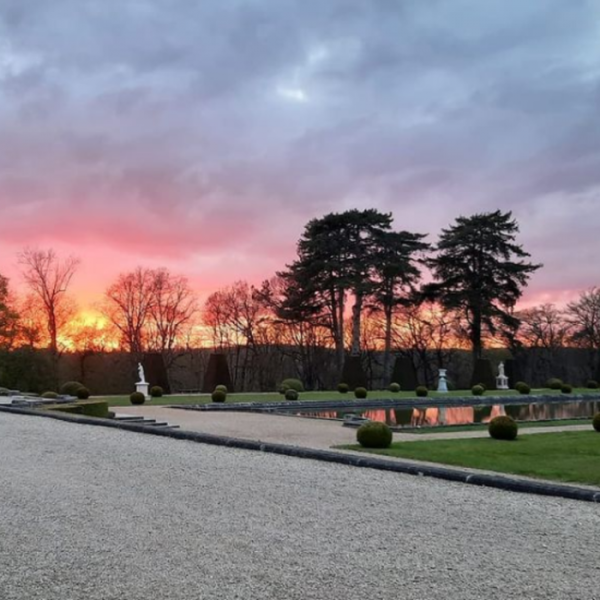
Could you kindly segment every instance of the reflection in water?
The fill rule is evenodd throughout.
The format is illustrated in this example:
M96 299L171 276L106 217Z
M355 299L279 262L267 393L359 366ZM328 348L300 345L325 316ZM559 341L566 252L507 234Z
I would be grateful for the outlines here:
M490 405L459 407L436 407L385 409L358 409L350 411L300 412L298 416L314 417L325 419L342 419L349 414L359 415L374 421L384 422L391 426L402 427L422 427L442 425L457 425L479 423L487 423L493 418L500 415L507 415L519 421L528 421L592 417L595 413L600 412L600 402L584 402L580 402Z

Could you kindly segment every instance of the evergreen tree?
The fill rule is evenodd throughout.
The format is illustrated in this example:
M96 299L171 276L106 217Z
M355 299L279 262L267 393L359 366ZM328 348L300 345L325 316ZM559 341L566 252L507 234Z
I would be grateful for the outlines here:
M513 309L530 277L541 265L525 261L530 255L514 242L519 229L510 211L505 213L498 211L458 218L453 226L443 230L436 248L437 254L426 262L432 271L435 281L424 289L425 295L438 301L445 309L458 312L464 319L475 360L481 358L484 334L495 335L499 332L516 329L519 320L513 315Z

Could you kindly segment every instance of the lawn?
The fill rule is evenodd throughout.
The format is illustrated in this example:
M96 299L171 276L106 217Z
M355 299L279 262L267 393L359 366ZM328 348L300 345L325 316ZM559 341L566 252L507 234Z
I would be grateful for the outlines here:
M578 483L600 486L600 434L592 431L552 433L520 436L512 442L494 440L490 438L400 442L393 443L389 449L381 450L364 449L357 445L344 446L345 449L357 450L385 456L399 457L520 475L563 482Z
M205 404L211 402L210 394L195 394L193 395L170 395L153 399L149 402L154 405L189 404ZM276 392L269 393L256 393L228 394L227 403L254 402L273 402L284 401L284 397ZM355 400L353 393L341 394L336 391L321 391L317 392L304 392L300 394L300 400ZM387 391L369 391L368 399L399 399L416 398L415 392L410 391L395 393ZM471 390L458 390L442 394L435 392L430 392L428 398L418 398L422 400L449 397L471 396ZM103 396L98 398L108 401L109 406L130 406L129 395L124 396ZM489 396L520 396L515 390L496 390L487 394ZM581 389L575 389L573 393L598 393L598 390ZM550 394L553 390L532 390L532 394ZM555 394L564 397L567 402L570 396L559 392ZM529 396L523 396L524 402L528 401Z

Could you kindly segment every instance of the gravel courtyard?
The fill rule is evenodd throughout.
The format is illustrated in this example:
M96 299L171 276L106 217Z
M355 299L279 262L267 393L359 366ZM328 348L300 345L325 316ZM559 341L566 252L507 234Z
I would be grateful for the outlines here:
M517 494L421 478L173 440L98 427L82 426L42 418L0 414L0 599L5 600L68 600L325 599L329 600L424 599L600 599L600 506L592 504Z

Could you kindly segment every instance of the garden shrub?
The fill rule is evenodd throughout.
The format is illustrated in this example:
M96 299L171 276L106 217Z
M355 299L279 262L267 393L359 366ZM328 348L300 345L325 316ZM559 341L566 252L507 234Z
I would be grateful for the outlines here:
M85 400L89 398L90 397L90 393L88 389L86 387L82 386L76 391L76 396L81 400Z
M595 431L596 431L600 433L600 413L597 413L593 418L592 424Z
M562 393L564 394L568 394L572 393L573 389L572 385L568 384L563 384L561 388L560 388Z
M221 390L218 390L214 389L216 390L212 392L211 397L212 401L214 402L221 403L225 403L227 394Z
M293 401L298 400L299 396L299 394L295 389L289 388L288 388L285 393L285 399L288 400Z
M418 386L415 391L417 396L420 397L424 397L428 396L428 388L425 386Z
M400 384L394 382L389 385L389 391L393 392L391 393L396 393L400 392L401 388Z
M589 389L598 389L599 385L597 381L595 380L589 380L588 382L587 380L586 387Z
M520 394L526 395L530 394L531 389L529 385L527 383L523 382L518 382L515 388Z
M278 389L278 393L282 395L285 395L285 392L290 388L286 387L288 386L280 385Z
M137 392L137 391L130 394L130 400L131 404L136 405L140 405L144 404L146 399L144 394L141 392Z
M162 387L160 386L152 386L150 389L150 396L153 398L157 398L162 397L164 392Z
M484 394L485 390L484 386L479 384L473 386L471 392L472 390L472 395L476 396L480 396Z
M369 422L360 426L357 431L357 440L360 445L367 448L388 448L392 441L392 432L389 426L381 422Z
M60 387L59 391L61 395L76 396L77 394L77 390L84 386L80 382L74 381L68 381Z
M546 386L547 388L555 390L561 390L563 383L562 379L556 378L552 378L547 381Z
M520 391L520 388L525 386L529 387L527 383L523 381L519 381L515 383L514 388L516 391Z
M367 398L368 393L366 389L363 387L357 387L354 391L354 393L355 397L359 399L363 399Z
M56 399L58 398L58 394L56 392L50 391L45 391L41 396L42 398L49 399Z
M304 388L302 383L299 379L289 378L282 381L281 386L285 386L288 389L293 389L297 391L298 392L303 392Z
M220 384L215 387L215 391L220 390L218 391L222 391L226 394L228 393L228 389L226 385Z
M349 389L349 385L345 383L339 383L337 387L339 393L344 394L348 393Z
M499 440L512 440L516 439L518 432L518 425L510 416L497 416L490 421L488 428L489 435L493 438Z

